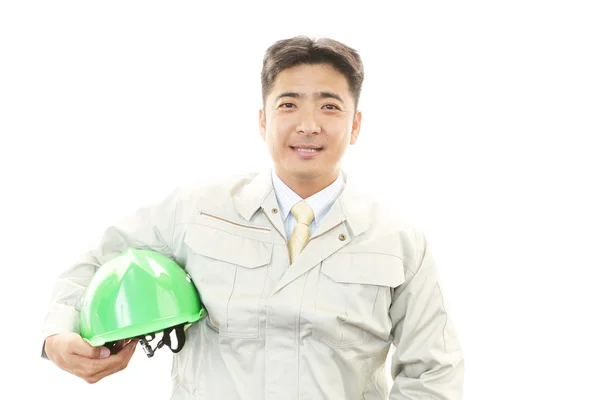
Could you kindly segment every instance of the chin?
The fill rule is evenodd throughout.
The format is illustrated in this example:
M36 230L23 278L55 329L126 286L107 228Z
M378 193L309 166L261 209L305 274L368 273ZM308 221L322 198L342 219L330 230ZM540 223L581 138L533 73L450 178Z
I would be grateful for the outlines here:
M299 178L304 179L313 179L318 177L322 175L323 171L316 169L312 168L314 169L296 170L294 174L294 175Z

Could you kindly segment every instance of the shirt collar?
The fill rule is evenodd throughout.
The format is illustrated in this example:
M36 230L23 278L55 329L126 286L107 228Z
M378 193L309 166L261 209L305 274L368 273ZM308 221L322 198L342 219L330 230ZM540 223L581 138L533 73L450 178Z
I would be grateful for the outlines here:
M337 179L331 184L325 188L309 197L304 199L312 209L315 216L315 224L318 225L322 218L324 216L343 190L345 185L341 170ZM286 220L292 207L298 202L304 200L283 182L272 168L271 173L273 185L283 220Z
M352 179L342 170L341 172L344 183L343 190L328 212L324 215L322 223L330 217L332 223L337 223L338 216L345 220L352 236L359 235L371 227L374 204L369 194L359 189ZM279 207L273 186L272 167L261 171L242 175L237 187L233 189L232 200L237 210L246 221L251 222L254 215L261 208L265 213L275 207Z

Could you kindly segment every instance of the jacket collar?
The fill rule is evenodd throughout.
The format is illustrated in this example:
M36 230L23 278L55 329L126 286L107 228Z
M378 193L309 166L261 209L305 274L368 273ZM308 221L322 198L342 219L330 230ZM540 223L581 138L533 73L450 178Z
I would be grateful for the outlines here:
M341 171L345 183L345 187L329 212L325 219L334 222L332 218L338 220L338 222L346 221L349 226L352 235L356 236L367 230L371 223L371 219L370 214L372 206L372 201L364 194L358 191L351 179L349 179L345 171ZM271 174L273 170L270 168L255 174L251 181L242 188L239 193L234 195L233 201L238 211L246 221L250 221L256 212L260 209L265 207L266 199L272 194L274 197L274 191ZM326 230L326 225L322 227Z

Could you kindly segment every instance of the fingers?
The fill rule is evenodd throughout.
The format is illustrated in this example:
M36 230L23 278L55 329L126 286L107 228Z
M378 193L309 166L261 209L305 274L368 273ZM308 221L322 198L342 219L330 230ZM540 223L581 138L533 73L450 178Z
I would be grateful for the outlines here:
M110 351L106 346L95 347L86 342L80 337L75 338L75 337L68 341L67 346L67 351L72 354L92 359L99 359L108 357L110 355Z
M90 358L85 355L76 354L69 352L63 355L62 360L58 365L63 369L83 379L89 383L95 383L105 377L120 371L126 368L135 350L137 340L132 340L124 346L118 353L101 358ZM80 352L85 352L86 350L81 351L81 347L76 349ZM91 354L87 351L87 355Z
M128 365L135 351L137 343L137 340L133 340L125 345L117 354L112 355L105 359L101 359L91 360L90 369L86 370L86 376L84 379L89 383L94 383L108 376L125 369Z
M48 337L46 340L45 347L47 355L57 366L66 371L83 379L89 383L94 383L107 376L113 374L126 368L135 350L137 344L139 340L137 338L129 340L121 340L116 343L116 354L110 355L110 350L106 347L93 347L82 339L81 336L75 333L61 333Z

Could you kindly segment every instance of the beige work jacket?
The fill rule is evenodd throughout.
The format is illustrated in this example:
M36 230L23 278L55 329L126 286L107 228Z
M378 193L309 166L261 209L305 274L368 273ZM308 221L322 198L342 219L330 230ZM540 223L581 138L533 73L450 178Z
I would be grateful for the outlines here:
M182 351L174 355L172 370L172 399L287 400L461 399L464 368L462 351L443 298L436 266L424 234L400 218L395 217L355 188L344 171L345 188L312 236L305 249L290 266L285 233L269 171L233 177L218 184L180 186L159 204L142 208L106 229L88 250L57 279L50 311L44 325L44 335L79 329L77 303L94 272L104 263L129 247L155 250L171 257L188 272L199 291L210 316L186 329L187 341ZM392 343L395 349L391 363L392 387L388 387L385 365L386 357Z

